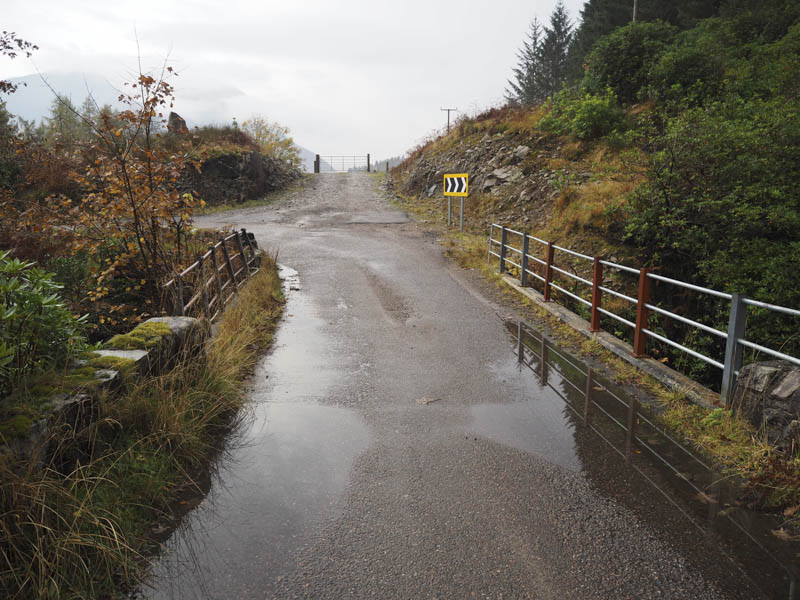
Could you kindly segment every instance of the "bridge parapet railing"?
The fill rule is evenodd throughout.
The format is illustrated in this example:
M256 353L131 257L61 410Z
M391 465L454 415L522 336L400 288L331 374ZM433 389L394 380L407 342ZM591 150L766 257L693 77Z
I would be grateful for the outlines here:
M171 301L173 316L187 316L204 317L213 322L220 316L224 308L236 295L249 278L258 272L260 265L255 236L242 229L224 237L187 267L178 273L163 286Z
M499 224L491 224L487 258L490 265L494 256L498 260L499 273L508 273L518 278L521 285L539 288L546 303L558 296L563 304L571 303L587 316L591 332L601 331L601 317L607 317L615 323L611 333L632 340L632 355L639 357L648 357L648 340L655 340L720 371L720 396L726 406L730 406L737 377L742 366L744 349L788 361L800 367L800 358L745 338L748 307L755 307L771 313L800 318L799 310L756 300L737 293L727 293L663 276L648 268L636 268L594 256L590 256ZM683 294L693 294L697 303L712 299L717 314L727 309L727 328L716 327L666 309L657 302L651 292L654 282L665 289L679 288ZM650 322L651 313L686 327L694 333L678 341ZM611 281L619 281L618 274L628 277L636 292L626 293ZM711 340L699 349L686 345L702 334ZM715 346L714 339L721 355L714 357L704 353L702 349Z

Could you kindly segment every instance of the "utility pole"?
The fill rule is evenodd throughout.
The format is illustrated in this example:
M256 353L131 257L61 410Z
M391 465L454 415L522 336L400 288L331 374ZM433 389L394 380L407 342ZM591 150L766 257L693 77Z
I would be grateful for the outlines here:
M449 134L450 128L450 112L457 112L457 108L440 108L441 111L446 111L447 113L447 134Z
M634 0L633 9L633 20L632 18L633 23L636 23L637 19L638 0Z

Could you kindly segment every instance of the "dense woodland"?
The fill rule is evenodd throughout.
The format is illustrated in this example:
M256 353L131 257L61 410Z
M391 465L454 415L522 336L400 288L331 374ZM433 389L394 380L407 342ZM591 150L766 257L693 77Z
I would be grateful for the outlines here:
M665 275L791 307L800 307L800 196L800 100L800 3L780 0L638 2L637 22L632 22L632 1L590 0L583 8L580 21L572 26L560 2L545 25L534 19L506 93L510 104L544 111L539 128L581 142L606 144L622 155L628 151L644 157L645 177L633 192L606 207L605 230L599 233L611 242L632 248L646 266L656 267ZM753 310L747 327L775 346L798 349L797 323ZM723 322L726 307L704 306L706 320ZM701 335L691 343L702 350L713 345L713 340Z

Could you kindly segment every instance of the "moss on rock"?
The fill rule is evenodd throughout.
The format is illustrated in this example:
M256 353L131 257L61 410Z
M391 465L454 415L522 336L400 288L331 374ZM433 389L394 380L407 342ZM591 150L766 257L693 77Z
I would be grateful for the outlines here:
M104 348L110 349L133 350L147 350L158 345L162 338L172 332L167 324L159 322L147 322L139 325L127 334L117 334L104 344Z

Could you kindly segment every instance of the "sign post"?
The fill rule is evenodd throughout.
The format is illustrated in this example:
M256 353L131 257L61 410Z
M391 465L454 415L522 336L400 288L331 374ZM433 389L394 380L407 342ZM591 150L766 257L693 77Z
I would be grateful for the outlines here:
M460 231L463 231L464 209L464 198L468 196L468 179L469 177L467 173L459 174L444 174L444 194L448 200L448 227L451 223L451 197L460 197Z

